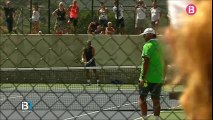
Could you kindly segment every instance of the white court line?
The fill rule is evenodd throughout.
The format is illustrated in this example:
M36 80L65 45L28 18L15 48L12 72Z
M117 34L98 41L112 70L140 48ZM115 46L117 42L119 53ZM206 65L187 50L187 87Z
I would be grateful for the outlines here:
M68 88L55 88L50 90L52 90L54 91L54 89L61 90L75 90L77 89L75 88L71 88L73 87L66 89ZM131 89L121 88L118 90L129 91L136 91L136 89ZM17 88L14 87L10 87L6 88L0 88L1 89L10 89L14 88L14 90ZM90 89L93 90L97 90L97 89L95 89L88 87L89 91ZM104 88L102 87L98 87L100 86L96 87L97 88L98 88L99 91L101 89L99 88ZM119 89L113 88L110 89L113 90L117 90ZM78 88L77 90L84 90L84 88L80 89ZM26 88L19 88L19 90L24 89ZM44 89L46 90L46 87L49 87L47 86L46 85ZM97 86L97 84L92 84L95 86ZM84 87L83 84L82 86ZM51 89L47 89L49 90ZM107 87L108 87L108 86L107 85ZM38 88L39 90L39 87ZM35 88L34 87L34 89L35 89ZM41 88L41 90L42 90L42 89ZM56 92L57 94L57 91Z
M11 97L0 99L0 101L3 101L7 99L13 99L18 98L22 98L24 96L13 96L15 97Z
M138 103L139 102L131 102L133 103L122 104L124 105L112 107L108 108L98 111L96 111L84 114L72 117L64 119L65 120L69 120L81 117L86 116L92 114L98 113L102 111L110 110L116 108L120 108L121 107L130 105Z
M175 110L173 109L183 106L181 105L177 106L176 106L169 109L170 110ZM139 118L133 119L136 120L145 120L141 117ZM153 113L146 116L149 117L155 114ZM169 112L167 111L160 111L160 113Z
M81 117L86 116L92 114L98 113L102 111L110 110L115 108L119 108L124 106L133 105L131 104L136 104L139 102L131 102L133 103L122 104L124 105L112 107L103 109L104 110L96 111L92 112L80 115L68 118L64 119L65 120L69 120ZM150 100L152 98L149 98L146 100Z

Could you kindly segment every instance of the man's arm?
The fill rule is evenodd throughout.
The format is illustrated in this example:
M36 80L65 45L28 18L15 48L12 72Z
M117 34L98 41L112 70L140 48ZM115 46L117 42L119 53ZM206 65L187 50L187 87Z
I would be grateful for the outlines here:
M2 5L0 5L0 9L4 9L4 6Z
M79 12L79 6L77 6L77 15Z
M51 14L56 17L57 17L57 14L56 13L58 9L57 9Z
M163 76L164 84L166 81L165 82L166 79L167 72L168 66L168 64L166 60L165 59L164 63Z
M69 14L70 11L72 6L71 4L67 9L66 12Z
M94 59L95 53L95 49L96 48L92 47L92 58L90 59Z
M134 9L134 14L136 17L137 13L137 9L138 5L136 5Z
M108 8L105 8L106 14L110 13L109 12Z
M148 14L149 18L150 20L151 18L151 13L152 15L151 10L153 8L151 8Z
M158 19L159 21L162 16L162 13L160 8L158 7L157 9L159 13L159 17Z
M117 11L117 7L115 5L113 8L113 12L116 13Z
M141 73L142 75L142 79L141 77L140 83L143 87L144 85L145 80L146 82L145 77L146 76L148 69L149 65L149 61L150 59L149 58L144 56L143 58L144 60L142 67L143 67L143 73Z
M85 53L85 49L83 49L82 52L82 57L81 55L82 59L81 61L84 63L87 61L86 58Z
M149 61L150 59L148 57L144 56L143 59L144 59L143 68L142 78L144 79L147 73L149 65Z

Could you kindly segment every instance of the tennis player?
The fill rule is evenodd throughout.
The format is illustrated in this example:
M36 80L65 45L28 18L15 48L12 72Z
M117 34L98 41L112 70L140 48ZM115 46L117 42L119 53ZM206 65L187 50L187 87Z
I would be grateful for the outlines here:
M155 120L160 120L159 116L160 114L160 99L161 89L163 82L163 81L165 74L165 61L163 56L163 52L161 47L157 39L156 38L156 34L154 29L152 28L146 28L142 34L145 40L145 43L143 47L142 54L142 64L140 76L139 81L139 85L140 103L139 103L142 114L142 117L146 120L147 120L147 107L146 98L149 92L151 93L151 97L153 104L153 108L154 112Z
M96 65L94 57L95 53L95 49L92 45L90 40L87 41L87 46L83 49L82 54L82 62L83 62L85 67L95 67ZM86 73L87 81L88 85L91 85L91 80L90 82L91 76L89 72L89 69L86 69ZM95 75L97 81L97 85L99 83L98 74L97 75L96 69L92 69L92 70Z

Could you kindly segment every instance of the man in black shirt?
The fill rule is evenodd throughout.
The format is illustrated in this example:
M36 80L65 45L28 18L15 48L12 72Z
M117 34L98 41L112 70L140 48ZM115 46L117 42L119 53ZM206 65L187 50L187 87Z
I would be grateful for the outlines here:
M96 65L94 57L95 53L95 48L91 45L91 41L87 41L87 46L83 49L82 54L82 62L84 63L85 67L95 67ZM91 84L90 79L91 77L89 73L89 69L86 69L86 71L87 81L89 85ZM98 73L97 75L96 69L92 69L94 74L95 74L95 76L98 84L99 81L98 78Z
M6 5L7 6L3 7L5 15L7 26L8 31L10 34L13 30L13 25L14 15L15 11L13 7L12 9L11 3L12 2L8 1L7 0Z

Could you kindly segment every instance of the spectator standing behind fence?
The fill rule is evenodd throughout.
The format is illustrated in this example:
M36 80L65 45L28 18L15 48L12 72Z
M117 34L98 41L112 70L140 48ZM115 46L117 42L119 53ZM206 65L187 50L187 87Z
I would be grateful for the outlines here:
M66 29L66 11L64 7L64 3L62 2L60 2L57 9L52 13L56 18L56 21L54 29L55 29L56 34L63 34L67 32Z
M108 17L108 11L107 7L105 7L103 2L100 2L101 5L99 9L98 9L99 23L102 27L107 27Z
M161 14L162 16L160 8L157 6L157 2L153 2L152 4L152 8L150 9L151 23L152 28L156 31L157 34L159 34L158 30Z
M167 44L169 44L172 52L172 54L179 72L177 77L185 75L184 81L186 84L182 95L180 99L180 102L186 114L187 120L212 120L212 13L212 0L192 1L185 0L177 1L172 1L168 0L168 7L170 19L170 25L167 29L165 33ZM186 7L190 4L194 4L197 8L197 12L193 15L188 15L186 11Z
M105 34L111 35L115 33L115 30L112 25L112 22L108 22L107 26L108 24L107 28L106 26Z
M139 0L135 8L136 18L135 28L136 30L136 34L139 34L143 32L145 27L146 21L146 10L147 8L143 0Z
M32 32L31 30L32 34L38 34L39 30L39 24L40 14L38 10L38 5L36 4L34 5L33 6L32 15L31 19L32 23Z
M160 114L160 99L161 89L163 82L163 81L165 74L165 65L164 59L163 52L158 40L156 38L156 34L153 28L147 28L142 34L144 38L146 43L144 44L142 52L142 64L140 76L139 81L139 92L140 96L139 99L140 101L139 105L142 113L142 117L146 120L147 120L147 105L146 98L149 92L151 93L151 97L153 104L153 108L154 112L155 120L160 120L159 116Z
M12 1L7 1L5 6L3 8L5 15L7 27L9 33L12 33L13 29L13 25L15 13L15 9L12 7L11 2Z
M124 11L123 6L116 0L114 2L113 12L115 13L116 25L118 32L118 33L123 34L124 34L124 28L125 26L123 13Z
M67 11L69 15L69 19L68 22L69 24L73 24L74 28L74 33L78 32L77 31L78 17L79 12L79 8L77 4L77 2L78 1L74 0L73 1L72 5L69 6L68 11ZM69 25L68 30L70 33L70 27Z
M92 45L91 41L89 40L87 41L87 45L84 49L83 47L82 56L82 62L83 62L85 67L95 67L96 65L94 55L95 57L95 49ZM86 69L86 73L87 81L88 85L91 85L91 80L90 82L91 78L91 74L89 73L89 69ZM96 69L92 69L93 72L96 78L98 86L99 80L98 75L96 71Z

